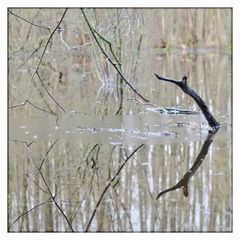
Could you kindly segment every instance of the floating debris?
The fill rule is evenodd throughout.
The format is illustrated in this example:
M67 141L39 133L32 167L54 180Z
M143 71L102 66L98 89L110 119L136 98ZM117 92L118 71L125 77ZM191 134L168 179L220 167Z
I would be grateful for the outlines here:
M190 109L185 109L174 107L157 107L155 108L147 108L148 111L157 112L157 113L166 114L176 114L193 115L199 115L200 113L199 111L195 111Z

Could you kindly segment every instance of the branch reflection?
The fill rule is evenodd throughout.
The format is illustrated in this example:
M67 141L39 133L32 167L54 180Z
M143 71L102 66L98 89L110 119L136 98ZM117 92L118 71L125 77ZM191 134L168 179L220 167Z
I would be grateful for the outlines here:
M184 196L187 197L188 195L188 184L190 179L195 173L202 163L208 152L211 144L213 142L213 138L216 133L216 132L214 133L211 131L210 130L206 138L206 139L203 144L202 148L197 157L191 168L190 168L178 183L172 187L169 188L159 193L156 199L156 200L166 193L172 191L179 189L177 188L182 188Z

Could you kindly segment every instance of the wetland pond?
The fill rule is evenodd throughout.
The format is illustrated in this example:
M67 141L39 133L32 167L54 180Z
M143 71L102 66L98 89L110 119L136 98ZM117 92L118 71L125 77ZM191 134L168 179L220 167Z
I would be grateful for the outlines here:
M186 48L163 51L155 46L157 31L151 24L155 17L147 10L132 16L122 13L117 34L111 36L112 22L101 22L102 11L99 14L99 25L94 25L114 46L120 44L122 49L120 54L122 73L137 91L150 102L144 102L121 79L109 62L105 59L92 38L82 16L80 24L76 27L77 9L70 9L62 24L63 31L54 35L51 48L47 48L37 72L35 70L41 56L41 51L22 64L34 50L33 40L24 42L22 48L14 51L15 32L10 30L15 26L22 39L28 30L33 39L40 32L47 39L49 32L20 21L9 15L9 37L10 41L9 60L8 173L8 231L13 232L61 232L70 231L81 232L85 231L120 232L232 232L232 97L231 54L217 48ZM209 126L201 111L194 101L179 88L170 83L158 81L153 73L178 79L184 75L188 75L188 83L203 99L221 126L219 130L214 136L208 133ZM130 40L123 43L118 42L120 34L128 34ZM12 12L26 17L24 10L14 8ZM78 44L85 47L67 49L66 45ZM84 32L84 39L79 40L78 32ZM56 19L60 19L63 9L59 9ZM138 31L141 26L145 31L142 36ZM186 109L188 114L177 111ZM53 10L47 10L46 17ZM106 41L103 45L107 51ZM108 34L103 31L108 28ZM58 25L53 21L52 26Z

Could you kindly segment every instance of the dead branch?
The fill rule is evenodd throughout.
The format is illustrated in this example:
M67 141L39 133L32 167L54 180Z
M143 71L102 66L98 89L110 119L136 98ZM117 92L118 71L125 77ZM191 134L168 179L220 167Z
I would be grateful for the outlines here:
M119 60L113 50L111 42L109 41L105 38L98 32L94 29L92 29L94 32L95 33L99 36L98 37L108 44L110 51L113 56L115 61L117 62L120 67L121 65L121 64Z
M99 37L99 34L94 33L96 32L90 24L90 23L83 9L81 7L81 11L87 24L90 31L94 39L102 53L105 57L115 69L127 86L129 86L132 91L145 102L149 102L149 100L148 100L139 93L126 79L123 75L122 73L117 66L117 64L113 62L113 61L108 55L101 45L99 41L96 36L97 34ZM104 41L108 42L107 40ZM115 55L114 53L113 55Z
M47 88L43 82L38 72L38 70L36 73L41 83L48 95L59 107L62 111L66 113L66 112L63 108L55 99L49 92Z
M181 88L185 93L193 98L202 111L208 123L212 128L213 133L214 132L217 132L220 127L220 125L213 116L206 104L198 94L191 88L187 85L187 78L188 77L184 76L181 81L174 80L169 78L162 77L156 74L154 75L160 80L170 82L175 84Z
M23 63L19 66L20 68L23 67L26 62L37 52L38 52L39 49L45 47L45 43L44 45L42 45L38 47L25 59Z
M14 13L8 9L8 12L14 16L32 25L33 26L41 28L49 31L50 33L50 27L48 27L36 24L18 15Z
M42 47L44 47L43 51L40 57L39 61L33 74L30 80L29 81L26 97L26 99L24 103L20 104L10 107L10 108L14 108L22 106L28 103L39 110L55 115L58 115L52 111L50 107L46 102L46 104L50 111L50 112L40 108L35 105L28 100L28 93L30 85L35 75L37 75L39 80L43 86L45 90L49 96L58 106L64 113L66 113L65 109L60 105L50 93L47 88L44 84L40 76L38 71L42 62L44 56L47 48L51 44L51 40L54 34L58 29L60 25L63 20L68 9L69 8L66 8L61 18L55 28L54 28L45 44L36 49L24 62L22 65L31 58L34 54L36 52ZM8 10L10 13L35 26L40 27L42 27L41 26L34 24L23 18L15 14ZM33 81L34 84L36 88L36 85L34 81ZM41 97L42 97L42 93L40 92ZM50 32L50 28L46 28L49 30Z
M47 48L50 44L52 44L51 40L54 34L58 29L65 16L68 9L69 8L66 8L58 23L51 33L46 42L43 46L41 46L34 51L24 62L23 64L37 51L38 51L39 48L44 47L43 51L41 55L35 70L29 82L25 103L17 105L9 108L15 108L24 105L28 102L29 103L36 108L43 111L47 112L49 111L44 110L39 108L33 104L28 100L28 93L30 85L35 75L37 75L39 80L43 86L45 90L50 97L58 106L64 113L66 113L65 109L61 106L49 92L45 85L44 84L40 76L38 71L42 62L44 56ZM52 112L54 115L58 115L55 113L51 110L51 114ZM51 108L47 105L49 109ZM27 22L31 23L28 21L27 21ZM11 13L13 14L12 11ZM24 18L23 20L25 20Z
M48 46L51 42L51 40L55 32L56 32L64 18L66 13L68 9L69 8L66 8L61 18L56 26L50 35L46 43L41 56L39 61L32 78L31 81L36 73L37 74L39 79L41 82L42 83L41 79L38 72L40 65L45 54L46 50ZM66 113L66 112L60 104L51 96L51 97L54 101L61 109L62 111ZM49 92L47 90L47 92L49 96ZM46 86L45 89L46 91Z
M9 107L9 109L11 109L19 107L24 106L28 103L35 108L41 111L48 113L48 114L56 116L57 114L56 113L45 110L37 106L30 101L28 100L24 100L26 101L20 104L14 105Z

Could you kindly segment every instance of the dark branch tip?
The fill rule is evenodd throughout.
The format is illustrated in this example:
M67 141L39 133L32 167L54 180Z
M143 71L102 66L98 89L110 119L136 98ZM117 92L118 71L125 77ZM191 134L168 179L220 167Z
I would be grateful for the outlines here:
M187 77L185 76L183 76L182 79L183 84L186 85L187 85Z

